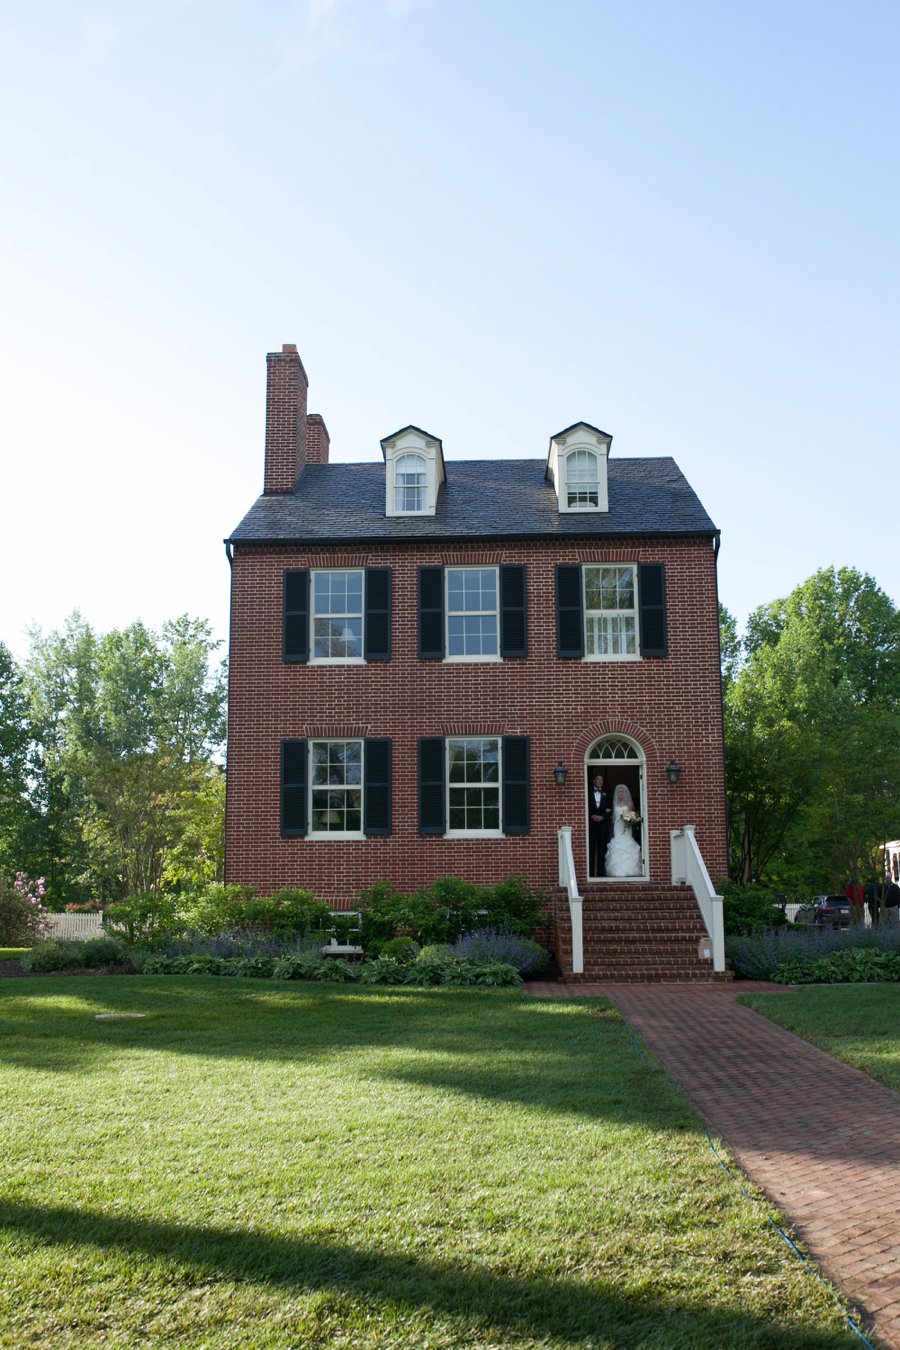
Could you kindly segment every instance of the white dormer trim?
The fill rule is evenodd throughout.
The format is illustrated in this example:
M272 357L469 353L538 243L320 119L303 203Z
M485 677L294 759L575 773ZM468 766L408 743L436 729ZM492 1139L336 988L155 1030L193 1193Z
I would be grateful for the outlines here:
M439 487L446 479L441 440L413 426L409 426L380 441L385 461L386 516L391 517L434 515ZM396 483L398 461L406 455L417 455L424 461L425 475L423 508L414 510L400 509L397 504Z
M612 437L587 423L580 422L551 437L547 467L547 477L552 481L561 513L608 512L607 466ZM577 452L584 452L596 458L596 495L590 481L590 500L586 501L585 483L583 478L575 476L575 465L582 471L585 463L584 455ZM575 498L578 486L582 488L579 501ZM570 460L573 470L571 484L569 477Z

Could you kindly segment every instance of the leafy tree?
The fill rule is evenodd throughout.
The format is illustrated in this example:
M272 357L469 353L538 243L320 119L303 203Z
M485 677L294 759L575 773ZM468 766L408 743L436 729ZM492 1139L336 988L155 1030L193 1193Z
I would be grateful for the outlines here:
M820 570L785 598L759 608L750 617L742 650L736 655L730 617L723 611L723 673L732 876L742 882L763 878L793 890L828 889L869 869L879 842L900 829L895 803L900 799L900 616L889 598L871 578L850 568Z
M27 695L21 671L5 644L0 643L0 864L11 868L20 858L29 815L28 799L28 755L30 739Z
M76 612L59 633L34 632L27 676L34 730L34 800L41 824L36 849L54 902L83 900L99 892L105 899L159 893L164 881L177 879L177 859L195 849L187 880L196 880L199 850L208 858L203 879L215 879L222 851L213 836L222 829L221 794L208 784L220 776L212 761L223 750L226 689L223 664L209 669L217 645L206 622L182 616L155 633L140 622L98 637Z

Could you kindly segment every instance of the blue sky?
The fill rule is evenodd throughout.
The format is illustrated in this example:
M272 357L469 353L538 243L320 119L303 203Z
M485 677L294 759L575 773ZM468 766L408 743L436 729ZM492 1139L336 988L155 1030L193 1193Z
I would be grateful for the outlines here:
M0 7L0 241L4 297L0 308L1 640L24 656L28 624L56 627L75 606L99 629L190 612L227 635L228 571L222 543L262 487L265 352L296 341L311 379L310 408L325 415L335 459L376 459L380 438L411 421L442 437L447 458L545 455L550 435L582 417L613 434L613 456L673 454L722 531L720 596L739 619L830 563L857 565L899 600L898 481L900 332L899 9L894 3L662 3L658 0L475 4L465 0L140 0Z

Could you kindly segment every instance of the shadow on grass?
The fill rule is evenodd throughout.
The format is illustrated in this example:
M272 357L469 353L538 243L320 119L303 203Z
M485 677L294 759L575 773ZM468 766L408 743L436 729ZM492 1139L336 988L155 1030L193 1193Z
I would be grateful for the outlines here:
M849 1333L796 1328L731 1307L691 1306L686 1299L624 1293L608 1282L536 1273L525 1278L449 1261L358 1249L336 1242L119 1218L67 1208L0 1202L0 1228L38 1244L64 1244L106 1253L138 1255L150 1262L169 1262L193 1282L216 1277L301 1291L329 1291L357 1299L370 1317L374 1309L423 1310L436 1317L450 1318L464 1334L495 1327L519 1336L555 1337L586 1345L645 1346L683 1346L701 1350L733 1346L770 1350L836 1350L849 1345Z
M600 1001L538 1000L514 991L367 989L297 985L272 987L269 982L194 977L188 982L169 978L130 980L126 985L104 979L66 981L67 987L16 989L14 1000L7 992L0 1009L16 1013L2 1022L0 1066L68 1075L109 1071L118 1056L139 1053L294 1064L331 1064L352 1053L357 1080L371 1078L593 1120L699 1128L696 1119L676 1095L664 1089L659 1068L634 1056L618 1013ZM116 1010L145 1012L146 1020L97 1022L96 1013Z

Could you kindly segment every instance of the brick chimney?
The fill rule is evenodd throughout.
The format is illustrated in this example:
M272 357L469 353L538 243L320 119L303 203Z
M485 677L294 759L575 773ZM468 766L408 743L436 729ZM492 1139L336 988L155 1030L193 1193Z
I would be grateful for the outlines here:
M292 492L307 462L307 402L308 380L295 344L284 344L281 351L267 354L267 394L264 491L266 495L287 494Z
M307 416L306 439L306 464L328 464L329 455L330 437L322 415L315 413L311 413Z

